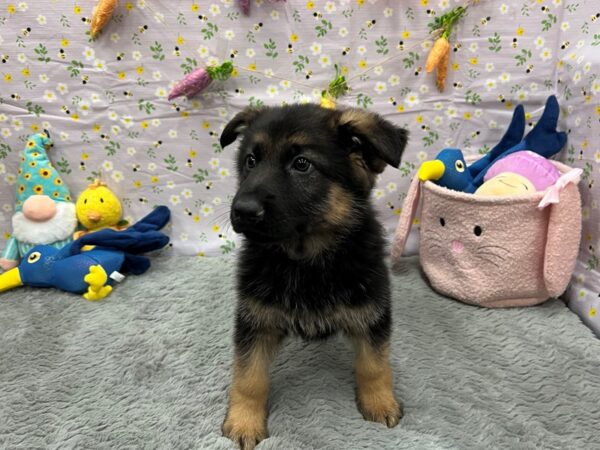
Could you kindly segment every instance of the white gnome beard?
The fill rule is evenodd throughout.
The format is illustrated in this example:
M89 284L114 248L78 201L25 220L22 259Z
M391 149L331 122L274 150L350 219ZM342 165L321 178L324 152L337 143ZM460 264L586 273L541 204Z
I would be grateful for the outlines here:
M43 244L51 244L55 242L64 240L72 236L77 226L77 222L74 203L64 202L56 202L56 213L54 217L48 221L40 222L33 221L25 217L22 212L15 213L12 218L13 236L19 241L38 245Z

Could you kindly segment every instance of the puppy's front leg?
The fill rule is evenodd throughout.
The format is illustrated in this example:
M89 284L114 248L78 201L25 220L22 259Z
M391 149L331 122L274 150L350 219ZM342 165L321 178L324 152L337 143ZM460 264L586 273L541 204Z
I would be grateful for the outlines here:
M235 350L235 358L233 370L233 379L229 394L229 405L227 414L222 427L223 434L239 444L241 449L246 450L252 449L262 440L268 436L267 425L267 403L269 386L268 369L283 336L273 331L264 330L258 331L243 327L238 321L236 329Z
M355 349L355 370L357 385L357 401L359 410L365 419L382 423L391 428L397 425L402 415L402 410L393 393L392 378L392 373L389 361L389 339L375 345L368 336L352 336Z

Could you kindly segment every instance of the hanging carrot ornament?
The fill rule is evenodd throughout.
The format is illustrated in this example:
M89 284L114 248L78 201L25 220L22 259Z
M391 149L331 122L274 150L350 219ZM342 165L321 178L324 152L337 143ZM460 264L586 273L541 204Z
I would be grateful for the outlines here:
M117 5L117 0L99 0L98 4L94 9L91 21L91 36L94 37L100 32L109 21Z
M430 73L439 66L442 61L449 53L450 45L448 39L444 37L441 37L435 41L434 45L431 50L426 61L426 69L427 73Z
M250 14L250 8L251 0L238 0L238 5L239 7L246 16ZM278 1L286 1L284 0L269 0L270 4Z
M335 109L336 105L336 99L341 96L345 94L349 89L347 82L345 78L341 73L338 66L335 65L336 76L329 84L328 88L321 93L320 106L324 108Z
M437 70L437 75L436 84L439 91L444 92L446 79L448 69L450 52L446 51L439 63Z
M240 8L245 15L249 15L250 11L250 0L238 0L238 3Z
M205 89L215 80L225 81L230 77L233 71L233 65L231 61L227 61L222 64L217 66L211 66L204 68L197 68L180 80L171 90L168 96L168 101L181 96L191 97L201 92Z
M440 92L444 91L450 55L450 45L449 40L453 28L457 21L463 17L467 11L468 5L457 7L445 14L436 18L433 22L428 25L432 34L439 36L435 42L428 56L426 63L426 72L430 73L437 68L437 87Z

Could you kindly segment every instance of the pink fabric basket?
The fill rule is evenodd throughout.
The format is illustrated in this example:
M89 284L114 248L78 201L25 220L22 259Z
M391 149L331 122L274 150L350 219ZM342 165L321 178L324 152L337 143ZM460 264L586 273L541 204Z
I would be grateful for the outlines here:
M450 190L428 181L422 184L415 175L408 192L396 231L392 251L392 260L399 261L420 202L420 263L433 288L440 293L463 302L491 308L535 305L562 294L568 285L577 257L581 235L581 200L577 185L579 172L554 191L554 202L541 207L540 202L549 197L548 191L527 195L500 197L483 197ZM572 169L555 161L562 174L574 173Z

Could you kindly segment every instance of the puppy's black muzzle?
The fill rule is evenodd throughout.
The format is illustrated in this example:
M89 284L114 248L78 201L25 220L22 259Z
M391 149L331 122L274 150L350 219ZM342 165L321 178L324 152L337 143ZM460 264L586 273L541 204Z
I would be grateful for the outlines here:
M263 206L256 197L249 195L243 195L234 199L231 211L231 220L233 227L236 232L242 232L254 229L263 222L265 214L265 210Z
M274 243L285 239L288 233L280 228L281 222L273 219L266 210L268 200L261 201L261 194L254 192L251 193L246 192L237 194L232 203L230 218L233 228L236 233L242 233L247 238L253 241L261 243Z

